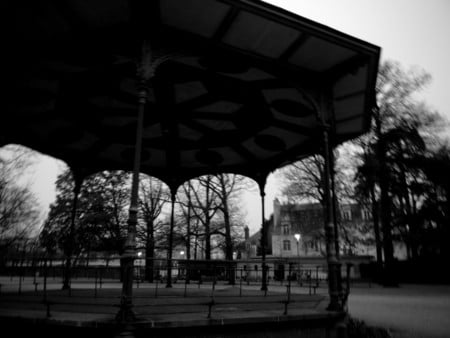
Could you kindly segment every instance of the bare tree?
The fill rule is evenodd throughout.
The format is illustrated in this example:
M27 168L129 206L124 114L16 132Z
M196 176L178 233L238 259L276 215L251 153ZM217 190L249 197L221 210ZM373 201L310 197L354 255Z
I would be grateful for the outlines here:
M282 178L285 183L285 186L283 190L283 195L287 197L292 202L318 202L323 205L324 201L323 181L324 179L324 161L322 156L318 155L314 155L294 163L280 170Z
M164 223L161 219L161 214L165 205L171 200L169 191L163 182L152 177L141 175L140 194L140 200L139 202L141 218L142 222L139 223L137 233L138 238L143 244L145 248L145 280L153 283L154 273L154 267L155 249L158 243L162 241L161 236L163 232Z
M64 253L66 260L66 271L63 283L63 288L70 288L70 270L72 265L83 252L88 254L92 251L103 251L122 254L126 233L127 209L129 202L129 177L127 173L122 171L103 172L92 175L84 179L78 198L75 199L74 188L75 182L71 172L67 170L58 177L56 184L57 192L56 201L52 204L46 221L40 235L41 244L53 254L59 250Z
M234 238L237 234L241 235L244 224L243 224L239 206L239 194L243 189L249 185L249 181L246 177L234 174L217 174L214 179L210 181L212 191L215 193L219 201L218 207L224 222L217 222L224 225L214 229L214 232L224 237L224 246L225 258L228 260L233 260L233 254Z
M233 261L233 253L235 244L234 239L238 237L242 237L243 228L245 224L241 221L240 212L238 205L239 192L246 186L248 186L248 179L242 176L234 174L225 174L217 174L214 179L203 183L209 183L212 191L216 194L219 202L218 208L223 217L223 223L219 222L218 226L214 231L214 233L221 235L224 239L222 247L224 248L225 256L226 261ZM234 269L228 269L228 277L230 284L234 284L235 279L234 274Z
M362 150L361 161L358 168L357 177L359 194L371 200L373 208L373 218L381 222L381 229L377 228L378 221L375 224L375 232L379 232L377 242L381 239L384 257L384 284L395 284L394 251L393 241L395 236L394 229L404 235L408 250L414 258L418 253L419 228L417 210L423 203L415 197L413 190L417 191L418 183L423 182L421 170L411 164L419 157L423 157L427 150L427 143L435 142L439 124L443 125L442 121L437 113L430 111L425 104L415 100L415 94L426 86L431 76L422 70L412 69L405 71L397 62L387 61L381 65L377 83L377 106L374 110L370 133L362 138L360 142ZM378 261L381 262L381 251L379 247L377 253Z
M305 225L305 222L301 222L299 218L302 213L297 210L296 204L307 203L319 203L324 207L325 202L324 185L325 165L323 156L319 155L313 155L286 167L279 171L285 185L282 192L289 202L287 205L287 210L292 220L306 228L301 231L315 239L322 239L324 235L320 224L315 224L313 227ZM339 205L353 201L354 195L354 185L351 178L353 174L351 166L348 165L345 153L345 147L341 147L334 150L332 163L333 177L332 183L334 187L333 191L335 194L332 205L334 217L336 234L342 234L340 244L337 237L335 238L337 254L339 254L341 247L352 248L358 243L362 243L363 239L362 232L356 228L364 225L353 222L343 222L339 214Z
M0 253L4 254L10 248L18 242L22 241L29 236L34 228L36 228L40 214L38 209L37 200L30 190L27 182L21 182L18 179L25 170L31 165L34 158L32 152L22 147L13 146L9 146L0 153Z
M212 231L211 227L213 218L219 209L219 202L215 193L211 188L211 182L215 176L210 175L206 175L192 182L191 193L192 191L192 211L194 215L199 221L203 227L204 255L206 260L211 260L211 241Z
M195 218L192 209L192 183L193 182L189 181L183 185L181 193L178 194L178 202L180 206L181 213L178 217L179 221L178 224L185 225L185 229L183 229L183 225L180 230L181 233L186 233L184 237L186 250L186 259L189 260L191 259L191 251L192 239L194 239L194 259L197 259L197 252L199 236L199 220L196 216Z

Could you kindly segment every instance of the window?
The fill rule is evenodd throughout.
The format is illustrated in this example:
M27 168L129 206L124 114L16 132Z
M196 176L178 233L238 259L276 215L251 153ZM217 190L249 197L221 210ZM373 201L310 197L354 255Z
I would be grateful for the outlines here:
M290 241L288 240L284 240L283 243L283 250L286 251L290 251L291 249Z
M290 228L288 224L283 224L283 234L285 235L289 235L290 231Z
M349 221L353 218L352 217L351 209L346 209L342 210L342 219L345 221Z
M361 211L362 215L362 219L364 220L368 220L371 219L371 213L370 211L366 209L362 209Z

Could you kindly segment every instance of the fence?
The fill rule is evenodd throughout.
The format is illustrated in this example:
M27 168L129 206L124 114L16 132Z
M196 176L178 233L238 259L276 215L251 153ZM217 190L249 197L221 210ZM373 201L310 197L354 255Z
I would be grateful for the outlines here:
M288 314L289 309L316 306L317 302L327 294L326 277L326 270L321 267L302 267L288 262L282 275L281 267L270 263L266 266L267 272L267 290L261 290L262 274L261 263L256 261L199 261L173 260L171 270L172 288L167 288L167 271L168 264L167 260L153 259L146 267L142 260L137 259L134 266L133 303L141 312L146 314L177 313L181 303L184 312L204 313L210 319L215 309L231 306L247 311L256 310L263 304L273 309L278 309L282 315ZM100 260L79 262L72 266L70 273L70 289L62 290L65 268L63 260L39 259L31 260L11 260L0 268L0 295L3 305L15 302L16 306L35 307L45 311L47 317L51 316L52 311L64 311L75 304L84 309L88 304L90 309L84 311L115 313L120 302L121 290L121 268L118 260Z

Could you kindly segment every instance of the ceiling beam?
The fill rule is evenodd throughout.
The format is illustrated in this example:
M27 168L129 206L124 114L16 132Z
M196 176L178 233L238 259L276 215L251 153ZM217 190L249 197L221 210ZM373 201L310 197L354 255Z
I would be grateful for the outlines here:
M295 124L276 119L272 120L272 125L276 127L282 128L282 129L306 136L311 136L315 135L317 131L313 128L308 127Z
M214 34L212 38L212 39L216 41L220 41L225 35L237 16L239 12L239 8L232 6L234 7L231 7L223 20Z
M279 58L280 61L285 61L287 62L290 57L300 48L303 46L310 37L307 33L302 33L283 53Z

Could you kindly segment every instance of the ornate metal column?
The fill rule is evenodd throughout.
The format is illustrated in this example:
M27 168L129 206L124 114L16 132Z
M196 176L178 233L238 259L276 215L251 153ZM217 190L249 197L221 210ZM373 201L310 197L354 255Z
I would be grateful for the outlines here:
M339 261L340 258L339 241L339 232L337 219L338 209L338 203L335 186L335 167L336 163L334 154L333 149L329 149L330 172L331 180L332 207L333 215L334 231L335 239L335 243L336 255ZM329 143L335 143L336 129L336 117L334 107L330 106L331 113L332 119L330 127L331 133L331 141L329 138Z
M142 140L144 112L148 94L147 82L154 75L154 68L151 61L151 51L149 41L144 41L142 48L142 55L141 64L138 70L139 75L138 92L138 108L136 134L134 160L132 179L132 184L129 213L128 221L127 238L125 243L124 252L121 258L122 274L123 278L122 285L122 291L120 307L119 311L116 317L118 321L133 321L135 318L132 302L132 292L134 273L133 273L135 254L135 244L136 230L138 211L138 200L139 178L140 167L142 147Z
M327 309L331 311L342 311L341 297L340 293L341 289L340 284L341 280L340 275L340 263L336 255L336 248L334 222L334 215L332 206L331 183L330 185L331 178L329 136L329 130L327 126L323 124L323 144L324 152L323 150L324 164L324 177L325 217L325 233L328 270L328 278L330 301Z
M167 279L166 288L171 288L172 286L172 263L173 245L173 241L174 219L174 213L176 197L176 193L172 192L171 193L171 217L169 235L169 239L167 257Z
M62 289L64 290L68 290L72 287L70 285L72 265L72 257L74 249L75 243L75 226L76 214L78 206L78 200L83 180L74 173L74 186L73 191L74 195L72 208L71 215L71 221L69 233L69 237L67 247L66 260L66 264L64 272L64 277Z
M339 245L339 232L337 219L338 207L338 203L336 194L335 183L335 159L334 154L332 149L329 149L329 153L330 159L329 157L330 167L331 188L332 202L333 221L334 227L334 236L336 255L338 259L340 258Z
M267 228L265 220L265 191L266 177L258 182L260 191L261 203L262 224L261 229L261 233L260 242L261 246L262 264L262 280L261 291L267 291L267 279L266 256L266 252L267 232Z

